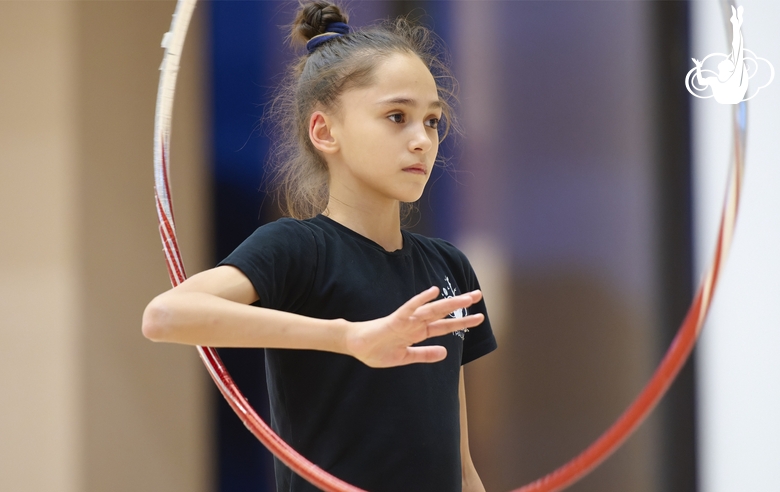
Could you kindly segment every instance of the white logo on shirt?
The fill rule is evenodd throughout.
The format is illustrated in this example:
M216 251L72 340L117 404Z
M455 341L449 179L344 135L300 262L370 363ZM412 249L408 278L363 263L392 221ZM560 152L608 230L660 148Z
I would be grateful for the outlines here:
M454 289L450 282L449 278L445 276L445 280L448 286L441 289L444 298L448 298L453 297L457 294ZM465 317L468 313L466 308L460 308L447 315L448 318L461 318ZM462 339L465 339L465 333L469 331L467 327L466 329L456 331L451 334L458 336Z

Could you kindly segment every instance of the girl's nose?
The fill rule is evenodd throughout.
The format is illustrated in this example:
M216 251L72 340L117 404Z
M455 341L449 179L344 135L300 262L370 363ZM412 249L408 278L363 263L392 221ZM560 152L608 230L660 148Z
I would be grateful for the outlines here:
M415 129L414 137L412 143L416 151L417 150L427 151L431 148L432 144L431 139L428 134L425 126L421 125Z

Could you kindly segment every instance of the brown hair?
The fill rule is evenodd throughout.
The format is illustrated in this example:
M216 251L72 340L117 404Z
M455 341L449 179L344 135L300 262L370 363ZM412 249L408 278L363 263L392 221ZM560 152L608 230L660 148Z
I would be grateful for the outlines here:
M308 133L310 115L318 108L328 112L336 118L340 116L340 95L353 88L367 87L374 83L374 72L381 62L394 53L415 54L433 74L443 106L439 130L445 130L439 141L444 140L451 126L456 133L462 133L454 117L451 101L456 100L457 83L447 67L449 61L443 43L432 31L421 25L415 25L404 16L393 21L387 19L367 28L356 29L350 25L351 33L330 39L315 49L313 53L305 53L288 66L284 79L274 92L269 110L263 115L263 121L270 121L273 128L269 171L275 185L276 196L283 214L300 219L310 218L324 210L328 202L329 175L326 161L311 143ZM309 39L324 32L330 22L348 22L348 14L335 4L327 1L299 1L299 8L294 21L289 26L288 43L294 47L305 45ZM411 208L411 204L402 204L402 215L406 217Z

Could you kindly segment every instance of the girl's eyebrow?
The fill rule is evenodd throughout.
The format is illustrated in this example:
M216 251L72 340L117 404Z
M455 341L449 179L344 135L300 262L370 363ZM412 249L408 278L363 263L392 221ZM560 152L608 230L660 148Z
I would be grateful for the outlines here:
M403 97L394 97L388 99L377 102L377 105L405 105L414 107L418 107L418 103L416 99ZM433 101L429 104L429 108L433 107L437 108L441 108L444 106L440 100L435 100L437 101Z

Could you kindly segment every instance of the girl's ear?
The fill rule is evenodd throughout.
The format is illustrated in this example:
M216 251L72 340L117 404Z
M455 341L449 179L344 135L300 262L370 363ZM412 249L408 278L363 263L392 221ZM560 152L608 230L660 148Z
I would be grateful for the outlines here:
M317 149L325 153L330 154L334 153L338 151L338 143L332 132L332 119L324 113L320 111L315 111L311 116L309 124L309 136L312 143Z

